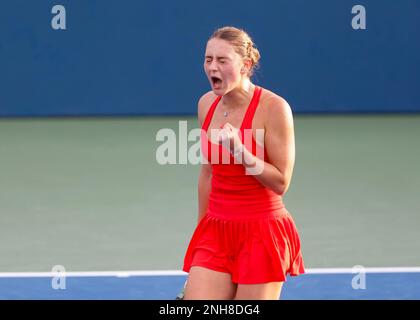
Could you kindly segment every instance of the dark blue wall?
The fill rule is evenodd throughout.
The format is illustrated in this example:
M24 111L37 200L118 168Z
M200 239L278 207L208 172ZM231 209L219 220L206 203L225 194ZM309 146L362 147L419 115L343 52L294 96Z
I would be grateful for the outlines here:
M25 0L1 0L0 5L0 116L42 115L70 115L195 114L197 98L210 89L202 68L204 50L207 39L215 28L225 25L232 25L245 28L253 37L262 54L261 67L254 79L256 83L274 91L287 99L295 112L399 112L420 111L420 0L366 0L362 1L336 0L274 0L270 1L218 0L207 1L189 0L148 1L138 0ZM51 8L56 4L63 4L67 11L67 31L58 31L51 29ZM351 8L357 4L365 5L367 12L367 30L357 32L351 28Z

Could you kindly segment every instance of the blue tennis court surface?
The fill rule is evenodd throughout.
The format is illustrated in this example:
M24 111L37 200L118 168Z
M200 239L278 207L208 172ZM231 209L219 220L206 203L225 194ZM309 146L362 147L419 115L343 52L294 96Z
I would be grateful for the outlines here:
M52 275L44 274L21 274L8 274L4 273L0 275L0 299L64 299L68 300L77 299L106 299L117 300L121 299L158 300L174 299L186 280L186 274L174 272L165 274L165 272L141 272L124 274L120 272L105 275L90 273L69 273L58 282ZM414 269L407 272L395 271L366 272L363 278L355 278L356 274L349 272L330 272L326 271L318 272L309 270L307 274L296 277L289 277L283 288L281 299L285 300L318 299L324 300L353 299L369 300L386 299L402 299L407 300L420 299L420 270ZM60 288L54 289L58 283ZM352 287L356 285L359 289Z

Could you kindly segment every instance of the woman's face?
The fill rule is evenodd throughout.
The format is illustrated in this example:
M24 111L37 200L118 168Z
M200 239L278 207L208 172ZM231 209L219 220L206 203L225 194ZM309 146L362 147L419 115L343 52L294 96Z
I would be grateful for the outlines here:
M208 41L205 54L204 69L211 85L212 89L215 94L220 96L225 94L237 87L240 83L242 77L241 70L243 64L241 56L235 52L233 46L227 41L217 38L213 38Z

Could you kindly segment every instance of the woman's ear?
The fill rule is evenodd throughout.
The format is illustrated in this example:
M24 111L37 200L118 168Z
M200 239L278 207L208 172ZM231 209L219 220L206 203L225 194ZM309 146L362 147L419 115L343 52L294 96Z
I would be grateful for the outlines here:
M243 65L241 69L241 74L248 74L251 69L251 60L247 59L245 61L244 59Z

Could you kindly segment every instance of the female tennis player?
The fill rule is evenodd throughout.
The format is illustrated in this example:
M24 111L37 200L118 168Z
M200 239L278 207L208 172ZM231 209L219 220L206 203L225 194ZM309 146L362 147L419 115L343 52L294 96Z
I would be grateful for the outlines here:
M183 269L188 275L183 299L238 299L279 299L283 282L288 274L296 276L305 272L298 232L293 220L282 201L282 197L288 189L292 175L295 157L294 129L291 108L285 100L276 94L251 82L251 77L261 55L246 31L232 27L224 27L215 31L206 44L204 68L212 89L200 98L198 104L198 118L203 132L201 140L203 154L207 162L203 162L198 183L198 223L185 255Z

